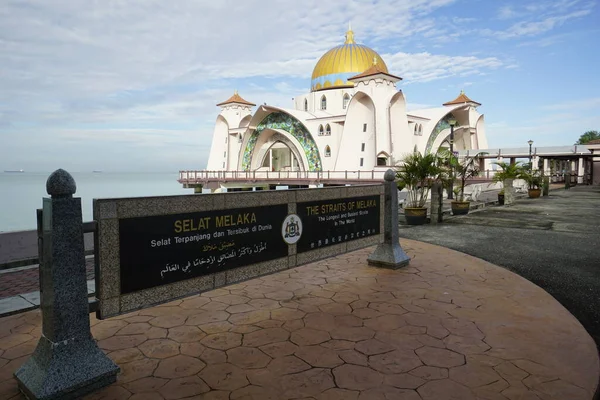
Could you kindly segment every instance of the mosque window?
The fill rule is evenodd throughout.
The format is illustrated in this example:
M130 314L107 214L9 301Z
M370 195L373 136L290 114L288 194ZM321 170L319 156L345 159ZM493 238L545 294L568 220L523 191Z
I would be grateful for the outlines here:
M325 95L324 94L321 98L321 110L326 110L327 108L327 100Z
M423 125L419 124L418 133L419 136L422 136L422 126Z
M377 160L377 166L386 166L387 164L387 158L385 157L378 157Z
M418 124L415 124L414 129L414 135L418 135Z
M363 160L365 159L361 158L360 159L360 167L363 167Z
M331 150L329 145L328 144L325 148L325 157L330 157L331 155Z
M365 124L367 123L363 124L363 132L366 132L367 130L367 124Z
M306 98L304 101L304 111L308 111L308 102Z
M323 127L322 125L319 125L319 136L322 136L324 134Z
M350 96L346 93L343 98L343 109L346 109L348 105L350 98Z
M325 134L327 135L331 135L331 128L329 124L327 124L325 130Z
M239 134L238 139L238 143L241 143L242 141L242 136L243 135Z
M224 153L224 157L226 157L226 150Z
M365 150L365 143L362 143L361 146L361 152L364 152Z

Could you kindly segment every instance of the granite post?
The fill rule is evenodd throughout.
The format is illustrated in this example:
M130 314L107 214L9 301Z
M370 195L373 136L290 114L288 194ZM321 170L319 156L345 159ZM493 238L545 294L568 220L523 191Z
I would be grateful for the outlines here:
M513 183L513 179L505 179L503 182L504 191L505 199L504 204L506 205L510 205L514 203L515 194L514 191Z
M543 188L542 186L543 192L543 196L548 196L549 194L550 179L549 176L544 176L543 179Z
M443 222L443 208L442 210L443 202L443 188L441 183L434 183L431 188L431 202L430 223L435 224Z
M374 266L395 269L408 265L411 258L404 252L399 243L398 220L398 189L395 180L395 172L389 168L384 175L384 242L378 245L374 252L368 258L368 264Z
M81 203L81 198L73 198L76 188L75 181L68 172L60 169L51 174L46 183L46 189L51 198L44 198L41 225L40 296L42 316L42 335L33 354L15 374L19 389L30 399L75 399L115 382L119 367L99 349L91 334L90 327L84 249Z

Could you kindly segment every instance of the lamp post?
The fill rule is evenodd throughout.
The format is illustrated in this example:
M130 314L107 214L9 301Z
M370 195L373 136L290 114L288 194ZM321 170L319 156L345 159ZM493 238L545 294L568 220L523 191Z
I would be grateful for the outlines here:
M530 173L532 170L532 144L534 143L533 140L529 140L527 143L529 144L529 159Z
M450 127L450 149L451 157L454 157L453 147L454 143L454 127L457 123L456 119L452 116L447 120ZM451 163L450 176L450 184L448 196L448 199L454 199L453 194L453 185L454 181L453 168Z

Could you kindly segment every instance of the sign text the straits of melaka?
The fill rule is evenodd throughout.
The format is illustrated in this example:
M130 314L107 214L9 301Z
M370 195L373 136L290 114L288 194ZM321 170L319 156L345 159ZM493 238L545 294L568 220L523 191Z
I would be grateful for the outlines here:
M297 244L297 252L303 252L337 244L348 241L379 234L380 230L380 195L369 196L300 203L297 204L297 214L301 218L303 226L302 236Z
M119 219L120 251L121 294L133 292L242 266L288 256L288 246L281 237L281 224L287 214L287 204L264 207L254 207L246 209L236 209Z

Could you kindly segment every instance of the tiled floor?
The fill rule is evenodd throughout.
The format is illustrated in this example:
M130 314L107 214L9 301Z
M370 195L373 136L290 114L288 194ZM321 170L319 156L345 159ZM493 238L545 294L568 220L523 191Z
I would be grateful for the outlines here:
M0 299L6 298L33 292L39 291L39 268L37 266L29 268L18 268L15 272L3 271L0 272ZM94 279L94 261L93 257L86 257L86 273L88 281Z
M367 267L366 257L373 249L366 249L188 298L103 321L91 317L92 332L99 345L122 368L117 383L94 394L88 399L350 399L438 400L501 399L592 399L600 371L596 346L580 324L546 292L518 276L476 258L428 244L403 239L402 244L413 259L409 267L396 271ZM37 310L0 319L0 398L20 398L12 375L32 351L40 334L40 314Z

